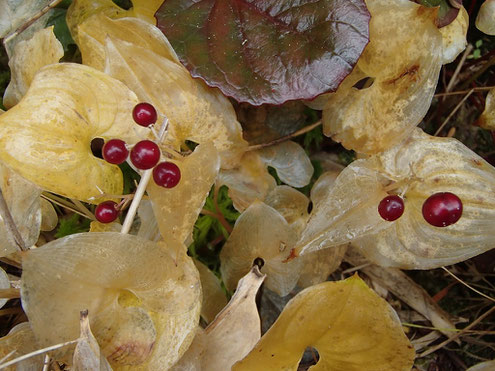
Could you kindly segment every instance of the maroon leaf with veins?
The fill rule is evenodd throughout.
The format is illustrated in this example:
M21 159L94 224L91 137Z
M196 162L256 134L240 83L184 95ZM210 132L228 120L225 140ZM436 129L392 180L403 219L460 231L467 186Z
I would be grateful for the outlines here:
M363 0L166 0L156 14L158 26L167 37L184 65L188 68L193 77L200 77L210 86L218 87L225 94L239 101L259 105L264 103L281 104L288 100L311 99L324 92L335 91L344 78L350 73L368 42L369 31L368 27L370 16Z

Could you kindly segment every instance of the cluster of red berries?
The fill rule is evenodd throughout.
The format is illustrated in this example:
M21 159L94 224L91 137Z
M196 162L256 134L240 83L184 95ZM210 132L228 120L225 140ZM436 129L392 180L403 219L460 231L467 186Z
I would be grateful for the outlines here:
M457 195L449 192L440 192L432 195L423 203L422 212L424 219L430 224L436 227L445 227L456 223L460 218L462 214L463 206L461 201ZM399 196L395 195L391 195L384 198L378 205L378 212L383 219L389 221L395 221L404 213L404 200Z
M152 174L154 182L158 185L167 188L173 188L179 183L181 176L180 168L174 163L167 161L158 163L161 156L161 152L157 144L150 140L143 140L135 144L129 154L129 151L124 141L119 139L111 139L104 144L102 151L103 158L109 163L118 165L124 163L129 156L131 162L137 169L146 170L153 168ZM148 127L156 123L158 115L154 106L148 103L139 103L134 108L132 114L134 120L139 126ZM118 216L120 210L118 204L112 201L106 201L99 204L95 210L95 216L98 221L102 223L109 223L114 221Z

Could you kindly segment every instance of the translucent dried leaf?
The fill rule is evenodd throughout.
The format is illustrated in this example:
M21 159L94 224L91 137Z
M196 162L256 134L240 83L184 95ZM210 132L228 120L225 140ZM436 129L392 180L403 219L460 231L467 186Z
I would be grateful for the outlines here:
M161 237L158 227L158 223L155 217L153 210L152 202L149 200L141 200L138 210L138 214L140 221L140 226L137 234L138 236L151 241L158 241Z
M453 62L460 53L466 48L467 44L466 36L469 24L469 16L465 8L461 6L457 15L454 21L446 26L438 29L442 33L443 56L443 64Z
M225 293L221 286L220 280L215 275L207 266L197 260L194 260L195 265L199 273L202 287L203 299L201 309L201 317L209 324L215 317L227 304L227 298Z
M150 197L161 234L164 238L168 239L172 238L181 243L185 242L192 234L193 228L217 175L220 165L217 151L211 143L197 146L193 153L181 161L177 161L173 160L180 169L181 173L181 179L178 185L170 190L156 185L153 181L149 183L147 190Z
M101 223L97 221L92 221L90 224L90 228L89 232L120 232L122 228L121 224L116 222L108 223Z
M0 0L0 9L3 9L0 13L0 38L2 38L22 25L34 15L46 6L51 0Z
M28 322L22 322L12 328L8 334L0 339L0 359L2 359L11 352L14 351L7 360L13 359L34 351L41 349L38 345L30 325ZM32 357L6 368L7 371L40 371L43 367L44 359L43 355L37 355L39 356Z
M487 361L479 363L474 366L473 366L466 370L468 371L492 371L495 367L495 360L491 360L493 361Z
M265 277L255 265L245 276L240 279L235 293L228 304L205 330L205 349L203 354L201 370L206 371L230 370L233 364L245 357L261 337L261 325L256 302L256 295Z
M305 349L309 346L316 348L320 357L318 363L311 370L327 370L366 371L383 370L406 371L412 368L414 357L414 350L402 330L400 321L391 307L370 289L366 285L357 275L344 281L322 283L302 291L289 302L278 319L253 349L246 358L234 365L232 371L257 370L261 364L264 370L297 370L299 362Z
M233 231L224 245L220 255L221 265L220 270L227 289L232 290L236 287L238 280L249 272L255 260L259 258L263 260L264 264L260 271L266 274L267 278L265 283L268 288L282 296L287 295L294 287L297 282L299 269L299 259L287 260L296 238L295 233L284 218L274 209L257 200L247 208L236 221Z
M243 211L250 205L257 200L264 200L267 195L276 185L275 179L269 174L265 165L258 154L252 151L245 152L235 168L231 169L221 169L218 176L217 181L217 186L226 185L229 189L228 196L232 199L234 207L239 211Z
M314 184L310 192L310 197L313 204L317 204L323 201L325 197L328 190L333 186L341 171L341 170L334 172L329 171L322 174Z
M203 356L206 345L205 342L205 333L202 327L197 326L196 333L194 339L191 345L180 360L169 371L202 371L201 364L201 360Z
M478 124L482 127L488 130L495 130L495 89L491 89L488 94L486 98L485 104L485 108L483 112L478 121Z
M310 181L314 170L310 160L303 148L298 143L287 141L277 145L266 147L258 151L259 155L266 165L275 168L277 174L281 181L291 186L299 188L307 185Z
M309 287L317 284L326 281L333 272L338 269L348 248L347 244L333 247L315 251L301 256L300 261L301 267L299 279L297 285L303 288Z
M486 34L491 35L495 35L495 0L487 0L482 3L476 19L475 24L478 29Z
M0 268L0 289L8 289L11 287L9 278L7 274L3 268ZM1 308L7 303L8 299L0 299L0 308Z
M78 26L79 45L83 59L83 63L103 71L105 67L105 39L108 37L125 41L137 46L150 50L159 55L172 61L179 63L176 55L165 36L155 27L142 20L128 17L116 19L109 18L103 13L97 13Z
M105 357L100 352L100 348L96 339L92 333L89 325L88 312L86 311L81 313L80 325L81 329L80 338L76 346L73 357L73 371L112 371L111 367Z
M53 26L36 32L29 40L18 42L14 48L14 52L9 61L9 65L11 72L11 80L5 91L3 101L4 106L9 108L17 104L27 91L37 71L46 65L58 62L63 56L64 52L62 45L53 34Z
M106 138L119 137L131 145L147 135L146 128L139 127L133 122L131 112L137 101L136 96L120 82L98 71L82 65L72 64L54 64L45 67L36 75L28 91L20 103L0 116L0 159L23 176L46 190L72 198L88 201L102 192L109 194L121 194L123 186L122 174L119 168L93 156L90 147L91 140L97 137ZM19 156L20 147L24 153Z
M38 238L39 234L42 216L40 208L40 198L41 190L36 186L23 178L16 173L0 163L0 185L4 197L15 224L26 246L30 247L35 244ZM0 217L0 256L5 256L18 251L12 236L5 226L1 216ZM4 113L0 118L5 117Z
M102 349L103 353L109 360L114 370L122 370L131 365L133 370L148 370L167 369L179 359L192 341L199 318L201 291L198 273L190 258L183 253L185 249L181 246L157 244L135 236L109 232L76 234L49 243L40 248L28 251L23 260L23 272L21 286L22 303L40 345L45 346L77 338L79 333L78 319L80 310L88 309L91 314L91 328Z
M57 226L58 222L58 215L51 202L47 201L46 199L40 198L41 216L41 220L40 231L51 231Z
M269 206L273 208L282 215L298 237L300 234L305 227L308 217L309 217L308 212L309 199L302 193L288 186L282 185L275 188L268 194L264 201Z
M370 23L370 41L353 72L347 77L336 92L319 98L314 105L323 107L323 132L348 148L361 153L378 153L398 143L407 137L424 116L429 107L434 93L443 59L442 37L435 24L436 9L426 8L407 0L368 0L367 6L372 16ZM368 78L371 86L361 89L353 88L355 84Z
M373 261L384 266L392 266L407 269L429 269L460 262L491 249L495 240L493 225L495 218L495 168L455 139L428 136L418 129L408 140L377 157L369 160L369 164L374 163L375 168L397 184L396 193L404 193L405 207L404 214L387 228L357 240L356 245L362 248L364 254ZM459 221L447 227L440 228L427 224L422 215L422 205L427 198L436 192L450 192L456 194L463 202L463 213ZM377 219L379 217L376 211L377 203L374 207Z

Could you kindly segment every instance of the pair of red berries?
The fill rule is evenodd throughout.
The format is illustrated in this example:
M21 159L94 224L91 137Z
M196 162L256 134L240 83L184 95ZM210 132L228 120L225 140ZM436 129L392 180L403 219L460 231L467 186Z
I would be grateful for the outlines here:
M432 195L424 202L422 209L422 213L425 220L430 224L436 227L445 227L456 223L460 218L462 214L463 206L461 201L457 195L449 192L440 192ZM391 195L384 198L378 205L378 211L380 215L384 220L391 221L397 220L404 213L404 203L402 197L395 195Z
M156 143L150 140L144 140L136 143L129 154L126 144L123 140L117 139L111 139L104 144L102 151L103 158L109 163L118 165L126 161L128 157L136 168L142 170L147 170L153 168L153 179L156 184L165 188L173 188L179 183L181 176L180 168L175 164L167 161L159 163L161 155L160 149ZM158 115L155 108L150 103L139 103L134 108L132 114L134 120L139 126L148 127L156 123ZM104 201L96 207L95 214L96 219L103 223L108 223L112 222L118 217L119 209L118 205L112 201Z

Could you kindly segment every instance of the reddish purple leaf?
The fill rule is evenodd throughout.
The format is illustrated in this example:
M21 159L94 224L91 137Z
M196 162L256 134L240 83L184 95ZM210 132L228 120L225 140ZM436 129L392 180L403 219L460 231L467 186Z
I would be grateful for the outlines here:
M369 39L369 13L363 0L166 0L156 14L158 26L167 37L182 61L194 77L201 77L208 85L220 88L224 94L239 101L259 105L264 103L279 104L289 100L302 99L311 99L325 92L335 91L344 78L351 72Z

